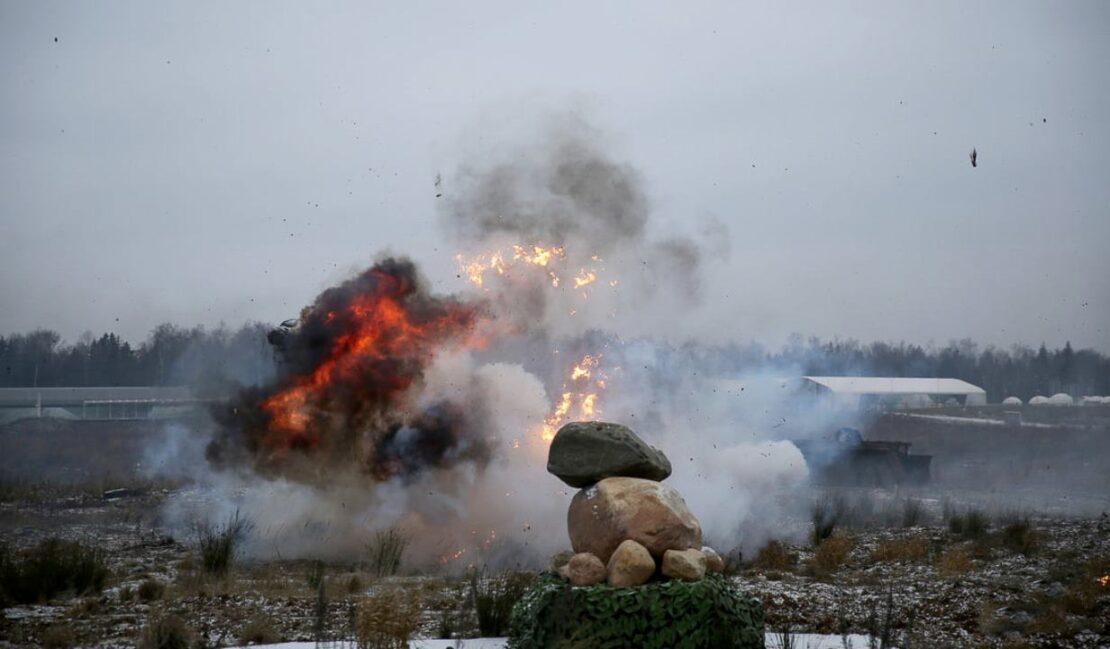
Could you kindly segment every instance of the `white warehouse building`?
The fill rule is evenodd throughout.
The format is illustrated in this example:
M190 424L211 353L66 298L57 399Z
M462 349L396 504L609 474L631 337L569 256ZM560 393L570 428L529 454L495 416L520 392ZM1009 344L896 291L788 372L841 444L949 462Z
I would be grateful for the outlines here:
M986 405L986 393L984 389L959 379L944 378L868 377L840 376L804 376L802 380L802 390L818 398L829 399L838 405L862 408L876 407L893 408L915 408L939 405Z

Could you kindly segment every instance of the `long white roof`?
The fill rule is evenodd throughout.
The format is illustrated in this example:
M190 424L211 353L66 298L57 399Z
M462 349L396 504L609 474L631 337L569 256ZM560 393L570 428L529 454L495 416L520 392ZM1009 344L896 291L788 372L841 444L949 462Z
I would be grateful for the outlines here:
M0 407L14 407L72 405L80 405L85 401L108 400L153 401L173 401L196 400L189 387L133 386L122 387L34 387L0 388Z
M922 394L955 395L984 394L986 390L962 380L950 378L911 378L899 377L805 376L803 379L822 386L833 392L844 394Z

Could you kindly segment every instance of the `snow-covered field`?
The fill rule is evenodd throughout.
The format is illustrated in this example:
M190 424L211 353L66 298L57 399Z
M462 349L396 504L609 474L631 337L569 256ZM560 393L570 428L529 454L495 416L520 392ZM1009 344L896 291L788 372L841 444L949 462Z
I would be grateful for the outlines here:
M841 636L800 633L791 635L792 647L803 649L864 649L869 646L870 636L854 634L843 637ZM503 649L508 641L504 638L474 638L476 639L454 640L433 639L413 641L410 645L411 649ZM268 645L251 645L251 649L316 649L317 645L312 642L292 642ZM776 634L767 633L766 638L766 646L770 649L780 649L783 645L781 638ZM338 649L355 649L355 643L339 643L328 646Z

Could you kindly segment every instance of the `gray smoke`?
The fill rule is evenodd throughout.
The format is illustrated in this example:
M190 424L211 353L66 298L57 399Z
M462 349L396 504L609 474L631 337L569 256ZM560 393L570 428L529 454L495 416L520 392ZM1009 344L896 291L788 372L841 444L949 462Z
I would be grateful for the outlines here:
M613 161L595 145L597 134L578 121L571 121L536 144L508 154L507 159L487 167L464 166L459 172L450 206L444 215L447 226L464 240L483 244L507 234L516 242L553 244L588 242L596 254L604 253L616 247L642 241L648 220L648 206L638 174L628 165Z
M550 274L513 271L487 279L496 284L493 301L503 307L500 313L520 327L566 337L593 328L620 332L625 336L657 335L669 329L674 306L687 310L698 303L709 257L722 262L727 256L727 228L719 221L698 218L696 232L669 232L653 219L642 176L629 164L614 159L603 147L603 136L580 118L563 116L534 140L497 153L477 164L465 164L444 189L447 201L442 217L447 231L458 238L464 259L496 250L507 252L512 245L558 247L564 252L547 267L561 279L557 290L549 290ZM594 272L597 280L578 291L574 279ZM674 218L667 221L691 221L686 218Z

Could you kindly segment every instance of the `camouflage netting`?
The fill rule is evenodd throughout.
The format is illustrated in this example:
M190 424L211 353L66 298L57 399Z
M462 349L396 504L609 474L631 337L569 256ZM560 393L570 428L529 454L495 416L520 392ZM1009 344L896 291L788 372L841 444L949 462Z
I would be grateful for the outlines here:
M724 577L712 573L699 582L670 581L650 583L636 588L614 588L607 586L573 587L555 575L544 574L514 607L510 627L508 649L757 649L764 648L763 607L758 600L745 594Z

